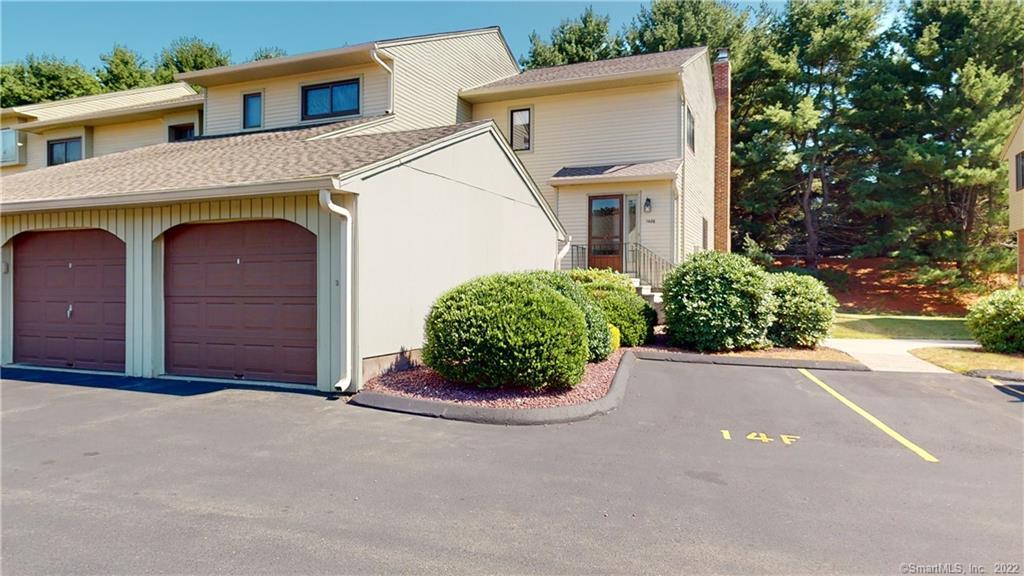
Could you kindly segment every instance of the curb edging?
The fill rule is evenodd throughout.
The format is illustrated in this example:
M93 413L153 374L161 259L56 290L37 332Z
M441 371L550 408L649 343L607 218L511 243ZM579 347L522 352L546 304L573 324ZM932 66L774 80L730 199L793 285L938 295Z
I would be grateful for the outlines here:
M1020 372L1005 370L981 369L967 371L965 375L972 377L983 378L990 378L1015 382L1024 382L1024 372Z
M799 368L821 370L854 371L871 371L867 366L856 362L824 361L743 357L718 356L687 352L672 352L646 351L633 352L639 360L722 365L729 365L753 367L792 368Z
M607 393L602 398L581 404L544 408L493 408L419 399L371 391L358 393L349 400L348 404L387 411L445 419L497 425L534 425L568 423L583 420L612 411L622 403L636 358L634 353L627 351L622 357Z

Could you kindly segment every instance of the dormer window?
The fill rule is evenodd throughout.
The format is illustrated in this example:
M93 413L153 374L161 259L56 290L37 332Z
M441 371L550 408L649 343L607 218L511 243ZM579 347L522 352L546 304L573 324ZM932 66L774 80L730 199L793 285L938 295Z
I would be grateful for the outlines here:
M314 120L334 117L358 115L360 111L360 87L358 78L349 80L306 86L302 87L302 120Z

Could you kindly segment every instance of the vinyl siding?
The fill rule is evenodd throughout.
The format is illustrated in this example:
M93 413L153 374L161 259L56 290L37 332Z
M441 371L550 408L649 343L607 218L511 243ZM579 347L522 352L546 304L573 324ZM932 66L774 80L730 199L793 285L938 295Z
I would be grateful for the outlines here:
M165 85L124 91L52 102L20 106L14 108L19 111L36 116L38 120L51 120L95 112L113 110L124 107L155 103L196 93L187 83L174 83Z
M682 176L682 236L680 250L682 257L702 250L702 219L708 219L708 250L713 249L714 229L714 165L715 143L715 104L709 63L706 53L687 65L682 71L684 98L694 117L695 125L695 151L691 152L685 144L685 125L680 124L683 131L684 157ZM685 119L685 111L681 110L681 117Z
M198 111L190 111L169 113L160 118L113 124L107 124L93 127L81 126L54 129L40 134L26 133L26 163L22 165L4 167L2 174L7 175L20 171L46 167L48 141L76 137L83 137L84 157L93 157L166 142L168 137L167 127L175 124L194 123L198 126Z
M242 130L242 94L263 91L263 129L271 129L298 125L303 123L301 119L301 87L305 85L355 78L361 78L361 116L374 116L383 114L387 107L388 75L380 66L374 64L333 69L304 74L219 86L210 87L207 92L205 111L205 134L212 135L238 132Z
M572 236L572 245L584 245L589 243L588 233L589 201L590 196L613 195L639 195L639 204L641 209L638 215L640 238L640 243L668 261L673 262L673 244L672 240L673 230L674 189L672 181L646 181L636 182L572 185L559 187L560 219L568 234ZM652 210L649 214L642 211L643 202L651 198ZM562 262L563 268L569 268L571 263L571 251Z
M508 138L509 110L532 106L533 141L532 150L517 153L551 205L558 208L559 202L554 189L546 181L562 167L607 164L635 161L649 161L679 157L681 152L679 93L678 81L655 84L478 104L473 107L473 120L492 119Z
M517 74L519 69L510 58L499 34L495 30L484 33L443 38L386 46L385 51L394 57L395 85L395 122L386 130L403 130L446 125L472 120L472 107L458 97L459 91Z
M1013 137L1007 149L1009 164L1009 177L1008 181L1009 197L1009 229L1013 231L1024 229L1024 190L1017 191L1016 186L1016 155L1024 151L1024 121L1017 126ZM1021 246L1018 250L1024 250Z
M91 156L93 136L93 131L91 127L77 126L46 131L41 134L28 133L26 138L27 154L24 170L29 170L47 167L47 142L61 139L81 137L83 145L83 159Z
M133 122L96 126L93 130L93 155L97 156L155 144L168 142L168 125L191 123L198 124L198 112L192 111L165 116L161 118L151 119Z
M342 286L348 285L341 276L341 263L344 256L344 235L340 219L331 216L321 209L316 194L173 204L157 207L139 207L4 215L0 220L0 237L3 263L13 272L13 249L11 238L25 231L94 228L108 230L126 243L126 374L134 376L151 377L163 374L163 233L175 225L192 222L277 218L295 222L317 235L318 251L317 281L318 285L317 313L318 319L318 388L331 391L343 370L341 355L337 352L344 349L341 338L344 315ZM7 273L0 276L2 324L0 328L0 362L7 364L13 360L13 273Z

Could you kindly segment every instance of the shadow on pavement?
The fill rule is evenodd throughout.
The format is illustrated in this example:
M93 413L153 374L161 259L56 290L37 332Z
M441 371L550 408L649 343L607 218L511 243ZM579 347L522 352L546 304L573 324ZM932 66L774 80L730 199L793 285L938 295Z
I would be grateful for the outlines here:
M215 382L131 377L114 374L97 374L44 370L25 368L5 368L0 371L0 378L4 379L47 384L56 384L130 391L186 397L233 389L271 391L320 396L335 400L338 395L325 393L311 386L307 390L241 382L236 384Z

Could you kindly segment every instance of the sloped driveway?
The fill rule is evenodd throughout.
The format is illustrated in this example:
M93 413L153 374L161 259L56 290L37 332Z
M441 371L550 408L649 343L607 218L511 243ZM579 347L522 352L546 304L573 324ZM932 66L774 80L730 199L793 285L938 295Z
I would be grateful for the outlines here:
M904 566L962 562L987 566L1021 561L1022 499L1022 391L957 376L810 371L826 386L938 460L930 463L797 370L640 361L622 407L608 415L573 424L515 428L436 420L359 408L324 396L131 381L117 388L21 381L9 370L2 385L3 574L56 573L217 573L222 574L283 573L900 573Z

